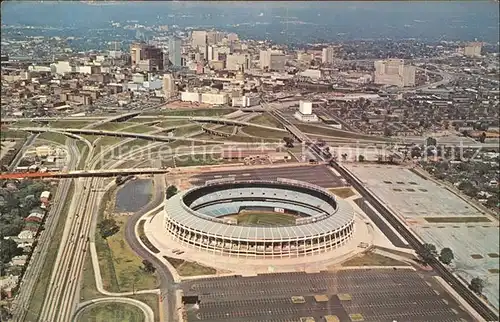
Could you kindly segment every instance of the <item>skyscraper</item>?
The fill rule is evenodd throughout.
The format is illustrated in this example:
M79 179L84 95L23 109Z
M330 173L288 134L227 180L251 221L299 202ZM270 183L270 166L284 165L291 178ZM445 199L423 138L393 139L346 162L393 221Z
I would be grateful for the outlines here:
M177 95L177 88L172 74L164 74L163 79L163 91L165 100L167 100Z
M334 60L334 51L333 47L327 47L322 49L322 63L325 64L332 64Z
M131 64L134 66L145 65L149 66L147 71L154 70L163 70L163 53L161 49L145 43L141 42L142 43L133 43L130 48Z
M171 37L169 40L168 46L169 52L169 60L171 64L175 67L180 67L182 66L181 53L181 39L180 39L176 37Z
M208 45L207 44L207 31L203 31L195 30L196 31L192 31L191 38L191 46L196 49L202 46Z

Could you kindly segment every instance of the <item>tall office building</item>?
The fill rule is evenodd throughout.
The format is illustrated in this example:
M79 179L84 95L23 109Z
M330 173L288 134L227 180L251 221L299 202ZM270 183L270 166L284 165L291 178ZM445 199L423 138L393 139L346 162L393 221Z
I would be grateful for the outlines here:
M224 33L223 33L219 31L208 31L207 34L207 44L210 45L214 45L220 43L224 37Z
M192 48L197 48L202 47L207 45L207 31L202 31L196 30L191 32L191 44Z
M322 49L322 63L325 64L332 64L334 60L334 48L332 47L327 47Z
M163 91L165 100L167 100L177 95L177 88L172 74L164 74L163 79Z
M182 66L181 51L181 47L182 43L180 38L175 37L170 37L169 40L168 46L169 52L169 60L173 67L180 67Z
M261 50L259 58L260 68L264 70L273 71L284 71L285 69L286 58L285 54L279 51L271 50Z
M405 65L403 59L389 59L387 60L375 61L374 66L375 67L374 82L376 84L387 85L391 85L400 87L415 86L415 66Z
M249 58L248 54L231 54L226 57L226 69L230 71L239 71L243 69L244 71L248 69L249 67Z
M208 46L207 51L207 55L206 60L209 61L217 60L219 59L215 59L215 55L214 55L215 53L214 46Z
M159 70L163 70L163 53L161 49L151 45L142 42L140 43L133 43L130 48L131 64L136 67L141 66L147 66L145 71Z
M482 44L479 42L473 42L464 47L464 55L468 57L479 57L481 56Z

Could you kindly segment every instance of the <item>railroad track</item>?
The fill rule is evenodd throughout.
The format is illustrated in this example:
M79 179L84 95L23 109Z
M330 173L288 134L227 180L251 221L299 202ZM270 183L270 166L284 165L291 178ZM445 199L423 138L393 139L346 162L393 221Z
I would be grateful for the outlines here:
M378 200L374 198L368 190L361 184L353 176L337 163L332 160L331 166L337 171L369 202L373 205L373 206L401 235L409 244L414 249L418 252L423 252L423 246L420 242L409 230L409 229L393 216ZM447 283L455 289L459 295L487 321L498 321L498 316L482 301L447 269L435 257L429 264Z

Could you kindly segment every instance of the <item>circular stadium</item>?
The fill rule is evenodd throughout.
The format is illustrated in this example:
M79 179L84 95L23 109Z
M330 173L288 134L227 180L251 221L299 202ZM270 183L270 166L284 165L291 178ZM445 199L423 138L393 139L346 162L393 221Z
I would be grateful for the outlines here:
M275 181L255 181L213 180L178 194L165 201L165 224L168 232L174 240L186 246L219 254L238 257L273 258L299 257L327 252L342 246L352 237L354 229L354 213L352 208L346 201L338 200L327 191L319 187L295 180L279 179Z

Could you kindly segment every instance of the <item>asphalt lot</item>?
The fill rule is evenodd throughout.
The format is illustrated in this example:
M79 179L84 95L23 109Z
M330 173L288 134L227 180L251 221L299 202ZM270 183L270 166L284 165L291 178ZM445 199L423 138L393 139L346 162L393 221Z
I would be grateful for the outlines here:
M191 177L191 183L195 185L200 185L209 180L225 178L230 176L234 176L236 180L252 179L255 180L274 180L278 177L308 182L325 188L330 188L343 186L341 179L341 177L337 177L326 165L319 165L315 166L304 166L275 168L266 168L242 170L230 171L219 171L209 172Z
M188 321L297 321L302 317L314 317L316 321L324 321L324 315L335 315L342 321L351 321L349 314L361 314L365 321L473 321L470 317L458 307L451 297L449 297L431 277L424 277L410 270L376 269L366 269L362 270L344 270L336 272L324 272L311 274L299 273L266 274L253 277L226 277L189 281L182 284L184 295L198 295L200 300L199 309L189 308ZM317 302L313 295L328 294L328 302ZM291 296L304 296L305 303L293 303Z

